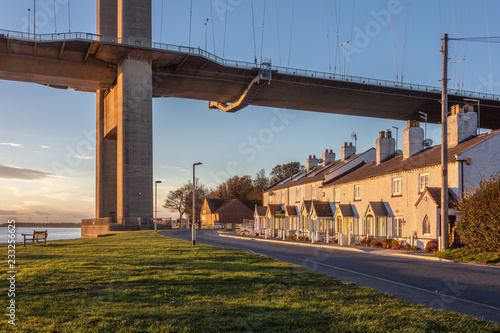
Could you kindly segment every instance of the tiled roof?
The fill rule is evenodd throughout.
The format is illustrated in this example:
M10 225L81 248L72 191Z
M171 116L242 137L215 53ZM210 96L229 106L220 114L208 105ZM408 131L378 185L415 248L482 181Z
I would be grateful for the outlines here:
M225 209L226 209L231 205L240 200L237 199L230 199L228 200L224 200L223 204L216 209L215 213L219 213Z
M288 216L297 216L297 211L295 206L285 206L286 214Z
M206 199L206 201L211 213L213 213L222 205L223 205L226 200L222 199Z
M329 202L322 202L316 201L312 204L314 207L314 211L315 209L316 216L321 217L333 217L333 213Z
M301 205L304 206L305 206L307 214L309 214L312 206L312 202L314 201L311 200L304 200L303 204Z
M399 155L377 165L376 162L366 164L355 170L329 183L328 185L333 185L346 183L383 175L399 172L412 170L434 165L439 165L441 162L441 146L439 145L428 149L426 149L406 159L403 159L403 155ZM500 130L496 130L487 134L479 135L448 149L448 161L453 163L456 154L459 154L500 132Z
M267 208L269 207L265 206L256 206L256 209L258 216L265 216L266 214Z
M386 216L388 215L387 211L383 202L369 202L369 203L372 208L373 212L375 215L376 216Z
M342 215L342 217L354 217L354 212L351 204L339 204L338 207Z
M427 192L428 192L434 202L437 206L439 209L441 206L441 188L439 187L427 187L424 192L423 191L419 198L415 204L415 206L417 206ZM453 192L449 189L449 207L455 207L457 199Z

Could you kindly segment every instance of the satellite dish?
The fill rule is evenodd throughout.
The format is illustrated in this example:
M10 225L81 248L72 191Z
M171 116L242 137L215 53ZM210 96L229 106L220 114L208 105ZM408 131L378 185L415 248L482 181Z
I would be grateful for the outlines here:
M423 142L423 146L426 147L430 147L433 143L432 139L425 139Z
M397 155L401 155L404 153L400 150L396 150L395 153L396 157Z

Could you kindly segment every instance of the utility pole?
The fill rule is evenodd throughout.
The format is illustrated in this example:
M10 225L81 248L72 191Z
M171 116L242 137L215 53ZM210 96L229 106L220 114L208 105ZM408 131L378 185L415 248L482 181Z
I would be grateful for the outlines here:
M448 80L447 76L448 54L448 34L444 34L442 46L443 61L442 68L442 102L441 100L442 108L442 134L441 157L442 180L441 193L441 212L440 235L440 251L445 251L448 247L448 169L448 148L447 127L448 105L448 99L447 84Z

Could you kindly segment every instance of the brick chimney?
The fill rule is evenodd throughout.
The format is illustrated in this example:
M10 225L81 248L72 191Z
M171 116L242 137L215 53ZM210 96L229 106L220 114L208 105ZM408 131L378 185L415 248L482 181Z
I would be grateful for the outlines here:
M473 111L473 105L467 105L464 106L460 105L455 105L451 107L451 114L448 118L448 146L453 147L465 140L477 134L477 113Z
M403 132L403 158L406 159L416 154L424 149L423 140L424 142L424 131L420 126L419 121L413 120L408 120L408 126Z
M311 156L310 154L308 158L306 161L306 165L307 171L309 171L313 168L319 165L320 161L319 162L315 155Z
M376 164L379 164L390 157L394 156L395 152L395 139L391 137L393 136L391 131L384 132L384 131L379 132L379 137L376 141Z
M341 147L341 160L343 161L348 158L356 154L356 147L352 145L352 142L348 142L350 143L345 142L343 147Z
M335 161L335 157L336 157L335 153L332 152L332 150L331 148L328 152L328 149L325 149L325 153L324 151L322 158L323 156L323 166L326 166L327 164L332 162Z

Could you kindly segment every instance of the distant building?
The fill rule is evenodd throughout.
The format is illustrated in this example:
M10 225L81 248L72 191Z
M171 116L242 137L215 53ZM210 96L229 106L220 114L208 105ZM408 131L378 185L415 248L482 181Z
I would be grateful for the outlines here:
M201 220L204 227L213 228L234 228L236 224L242 224L246 220L253 220L253 202L248 200L230 199L226 200L222 199L205 199L201 212Z
M408 121L408 126L403 133L403 153L395 152L395 141L390 131L381 131L374 148L356 155L356 147L346 143L341 147L341 159L336 159L332 150L326 150L321 160L309 155L306 170L296 172L265 189L262 202L267 206L280 205L287 213L290 206L298 212L296 217L286 213L283 219L272 215L276 208L268 209L267 221L260 224L262 228L269 230L269 235L285 234L289 236L305 236L315 240L322 240L332 236L347 244L357 241L362 237L371 236L404 240L422 248L429 240L438 238L439 224L441 213L440 201L441 191L441 146L426 147L423 129L419 125L418 121ZM477 115L470 106L453 106L448 121L449 154L448 159L448 178L450 195L449 220L450 237L453 242L455 222L459 219L453 203L466 193L474 191L481 181L500 172L500 130L492 131L486 134L476 135Z

